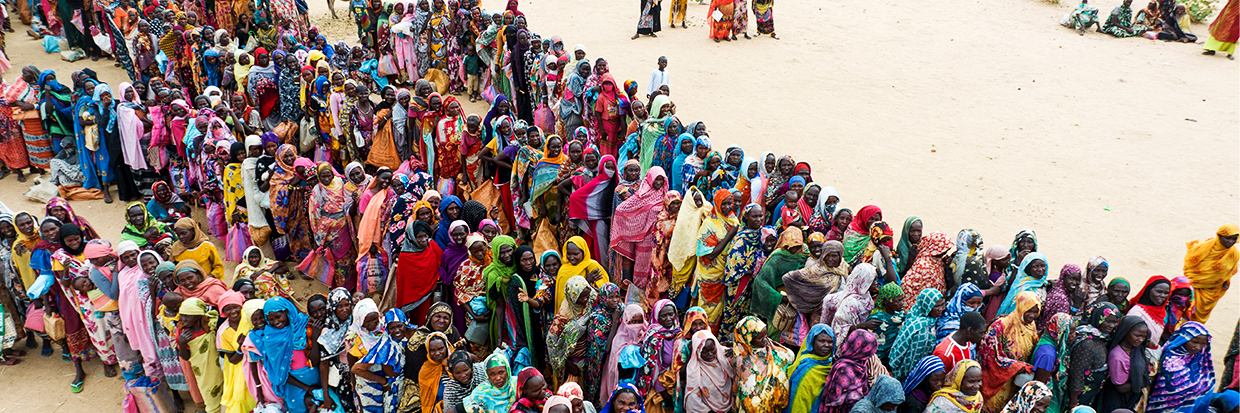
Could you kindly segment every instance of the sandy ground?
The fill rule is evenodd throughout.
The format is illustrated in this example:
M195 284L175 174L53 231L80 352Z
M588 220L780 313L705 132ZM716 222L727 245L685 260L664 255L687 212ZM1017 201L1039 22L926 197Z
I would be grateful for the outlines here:
M962 228L976 228L990 245L1008 245L1019 229L1034 228L1053 271L1068 262L1083 266L1091 256L1104 255L1111 262L1111 275L1129 278L1137 289L1152 274L1180 275L1185 241L1211 236L1221 223L1240 221L1240 113L1240 72L1235 61L1201 55L1199 46L1137 39L1118 39L1091 31L1082 37L1056 23L1074 4L1053 4L1031 0L845 3L836 1L776 2L776 27L782 41L765 37L715 45L704 28L707 5L689 4L689 30L664 28L657 38L628 39L634 31L639 1L581 3L527 0L521 6L538 33L563 35L567 48L584 43L591 59L605 56L618 79L636 79L643 89L658 56L669 57L673 97L683 123L704 120L718 149L741 143L754 157L766 150L812 163L816 181L839 189L846 207L881 205L887 222L898 227L909 214L923 218L927 231L944 231L953 236ZM102 378L98 363L89 364L86 390L76 396L65 391L73 370L68 363L33 356L21 367L0 367L0 388L16 390L0 393L0 411L114 411L121 401L119 380ZM9 35L8 50L14 66L30 64L57 70L63 78L83 65L97 69L104 80L116 85L124 75L108 61L66 63L19 34ZM1214 333L1213 356L1218 364L1236 325L1240 296L1235 291L1223 299L1207 326ZM122 206L95 201L74 203L109 239L116 239L123 224ZM333 39L351 38L356 31L343 19L328 22L324 1L313 0L314 21ZM16 210L42 208L20 196L26 190L11 177L0 182L0 199ZM1105 16L1119 1L1102 0L1096 4ZM1204 39L1208 26L1198 24L1192 30ZM468 111L483 113L484 106L465 104ZM337 2L336 9L343 17L346 3Z

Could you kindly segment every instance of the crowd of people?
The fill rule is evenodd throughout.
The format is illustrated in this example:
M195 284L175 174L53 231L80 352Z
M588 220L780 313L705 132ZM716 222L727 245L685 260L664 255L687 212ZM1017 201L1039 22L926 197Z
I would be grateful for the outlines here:
M1182 275L1152 277L1139 288L1110 273L1105 257L1062 266L1056 279L1032 229L1017 233L1010 246L984 245L979 232L965 228L954 237L911 216L895 231L875 204L851 210L834 188L815 181L810 164L768 152L749 157L739 145L717 151L705 123L679 120L663 58L643 96L636 81L617 82L604 60L531 32L515 0L502 13L484 13L473 1L352 2L361 45L331 44L304 18L304 3L291 1L150 3L140 10L121 0L81 14L37 4L27 12L40 34L61 36L93 57L111 56L131 79L112 88L86 68L59 82L56 73L29 66L0 88L0 158L10 171L49 172L60 193L36 213L0 211L0 360L15 366L27 355L18 345L74 363L70 392L85 386L83 364L98 358L107 376L123 375L129 411L522 413L651 412L994 413L1235 412L1239 335L1232 338L1221 377L1215 375L1207 321L1237 271L1239 227L1227 223L1212 237L1188 243ZM111 186L126 204L120 239L104 239L70 201L112 198ZM288 281L301 278L325 285L328 292L303 298ZM490 102L487 114L464 114L457 95ZM85 37L76 19L105 29Z
M1174 0L1151 0L1145 8L1135 12L1132 8L1132 0L1125 0L1103 18L1098 8L1090 4L1088 0L1082 0L1077 6L1061 18L1060 25L1076 30L1082 37L1089 28L1095 27L1098 32L1105 33L1118 38L1137 37L1186 43L1198 43L1198 36L1192 33L1188 7ZM1234 59L1235 46L1240 34L1240 3L1236 0L1229 0L1222 8L1209 27L1208 33L1203 45L1204 55L1213 55L1219 52L1225 53L1229 59Z

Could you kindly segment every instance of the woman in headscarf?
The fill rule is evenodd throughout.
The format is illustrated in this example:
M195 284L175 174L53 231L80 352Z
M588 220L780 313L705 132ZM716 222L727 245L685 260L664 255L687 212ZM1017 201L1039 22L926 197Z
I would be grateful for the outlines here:
M982 246L983 242L982 237L974 229L963 229L956 237L956 249L950 266L952 277L949 281L951 289L961 285L966 282L971 282L985 276L985 269Z
M269 183L270 211L275 221L276 232L287 236L287 243L289 251L293 257L299 260L305 257L313 249L308 208L303 207L306 203L306 194L302 180L294 166L297 159L296 147L285 143L277 149Z
M544 363L546 337L544 331L541 314L533 299L539 291L539 277L541 270L538 266L538 259L531 246L523 245L516 248L513 254L514 272L507 284L503 286L505 306L504 325L507 330L507 335L513 337L514 359L521 365L542 368ZM550 296L549 292L543 295Z
M608 220L612 215L615 190L617 184L618 174L615 158L608 156L603 156L599 162L599 173L587 182L585 177L573 178L574 185L581 184L576 190L571 192L569 203L569 224L584 232L593 241L591 255L597 256L606 260L607 248L610 244L610 238Z
M1172 290L1172 282L1164 276L1156 275L1149 278L1140 292L1129 301L1130 305L1126 315L1139 317L1144 321L1146 326L1150 331L1149 342L1156 347L1160 345L1164 336L1170 335L1169 329L1175 326L1166 324L1171 320L1167 310Z
M647 359L634 381L638 388L646 392L646 404L663 406L667 410L673 410L676 376L672 373L674 361L677 356L676 339L682 332L674 303L670 300L660 299L652 306L649 318L650 328L645 331L640 341L641 356Z
M478 385L463 401L464 411L468 413L499 413L508 412L517 399L521 389L514 383L515 379L512 375L510 364L506 356L501 353L492 353L483 362L488 380Z
M179 219L173 229L179 240L171 245L171 256L174 261L192 260L203 269L211 269L205 274L220 280L224 275L224 267L222 258L215 246L209 239L207 234L200 230L196 221L187 217Z
M950 251L952 245L950 237L946 233L935 231L923 237L918 249L917 257L904 277L900 280L906 308L910 308L914 303L918 294L924 289L931 288L936 290L943 294L948 290L945 279L945 270L942 258ZM858 219L853 220L854 224L864 217L859 214Z
M556 308L560 307L568 297L565 293L568 280L576 276L583 276L587 281L594 280L590 284L597 287L610 282L607 272L599 263L591 258L590 250L583 237L573 237L564 243L563 252L564 262L559 269L556 279Z
M751 203L743 210L741 217L744 221L744 226L737 231L727 252L725 272L722 282L726 288L724 300L724 307L720 330L720 334L729 334L740 319L750 313L751 282L759 267L763 265L766 255L760 229L765 217L763 209L759 204Z
M712 0L710 4L708 15L710 19L709 23L710 29L709 37L717 43L722 40L730 41L733 38L732 33L735 5L733 1L727 0Z
M673 280L673 266L669 256L671 242L679 213L683 205L683 201L679 192L675 190L669 190L663 194L662 207L653 223L653 232L654 244L651 257L649 258L651 266L646 291L647 297L660 297L671 288Z
M770 340L767 336L767 325L755 316L747 316L739 322L735 334L734 363L736 374L735 406L738 412L751 413L771 413L781 411L788 402L789 382L787 368L794 360L794 354L786 348Z
M829 323L834 331L847 331L857 325L866 321L876 305L870 293L877 291L879 285L876 281L877 274L873 265L862 263L855 267L836 293L829 294L823 298L821 314L819 320L823 323Z
M683 411L688 413L730 412L735 404L731 394L733 390L735 374L732 369L732 360L727 355L723 346L708 328L693 334L689 347L691 351L685 370Z
M217 322L220 316L218 311L212 309L201 299L190 297L181 303L178 316L179 320L177 347L183 359L187 360L192 367L199 390L204 399L204 404L208 412L219 412L223 389L223 374L218 358L217 346L215 346Z
M619 321L620 325L615 326L616 332L610 342L608 355L602 367L602 373L600 389L614 388L622 381L621 372L624 371L624 383L632 383L635 379L633 369L637 367L639 375L641 366L635 366L628 364L641 356L641 348L643 335L650 324L645 317L642 307L637 304L627 304ZM629 346L637 346L629 351Z
M278 117L273 117L274 110L280 99L278 65L273 62L266 49L260 47L255 50L255 63L251 66L246 87L247 94L259 103L259 112L263 119L266 127L274 124L273 119Z
M984 296L983 314L987 321L991 321L997 316L998 310L1005 298L1004 287L1009 280L1008 274L1012 271L1010 264L1011 260L1011 253L1000 245L992 245L985 251L985 264L988 277L973 282L983 291Z
M1095 256L1089 260L1085 268L1081 291L1086 296L1085 301L1086 305L1091 304L1100 296L1106 293L1106 285L1105 280L1109 272L1109 265L1105 258L1101 256Z
M1048 386L1041 382L1037 381L1028 381L1020 390L1019 394L1002 408L1001 413L1044 413L1053 395Z
M981 392L983 372L980 364L976 361L969 359L964 359L956 364L946 377L945 385L933 394L929 403L926 407L926 413L977 413L981 412L983 401Z
M1016 272L1015 279L1008 288L1008 292L999 309L997 315L1004 316L1015 310L1015 297L1024 292L1033 292L1040 303L1046 296L1046 292L1048 261L1044 254L1034 252L1030 252L1025 255Z
M828 413L849 412L855 403L862 399L869 392L870 386L869 373L867 367L867 363L874 354L878 347L876 337L867 330L856 329L851 332L836 351L836 358L823 388L819 402L820 408L817 412Z
M461 343L461 336L452 324L453 316L453 309L446 302L437 302L428 309L426 322L415 330L407 330L407 343L404 349L406 355L404 375L404 394L401 398L402 412L408 407L420 406L417 395L426 393L427 386L433 386L432 392L438 391L438 383L429 382L423 383L424 379L433 379L438 382L439 374L422 376L421 372L425 369L424 365L430 363L432 371L437 368L442 370L448 355L456 345ZM445 349L433 349L429 346L431 337L441 337L447 350L438 360L433 359L436 351Z
M1067 382L1063 388L1065 405L1093 405L1095 398L1101 390L1108 375L1107 356L1107 339L1123 315L1113 303L1099 302L1087 308L1082 319L1076 329L1076 337L1071 343L1069 349L1069 358L1059 360L1060 365L1067 368L1066 377L1062 378L1060 383ZM1061 390L1060 385L1054 390Z
M889 357L892 375L898 378L906 377L913 370L915 361L927 355L931 354L936 344L934 327L936 319L940 317L945 307L942 293L935 289L928 288L920 291L915 298L914 304L905 315L904 322L894 340Z
M327 162L320 162L316 167L318 182L311 191L309 212L314 234L315 244L321 246L314 252L324 260L326 271L324 275L330 274L330 279L323 280L328 286L339 287L356 285L350 265L340 265L336 263L351 263L355 261L354 234L350 213L354 199L346 190L342 179Z
M1070 263L1064 265L1057 280L1052 285L1043 302L1041 315L1038 321L1039 329L1045 329L1051 317L1059 313L1076 314L1083 308L1083 303L1075 302L1074 297L1075 292L1080 290L1082 275L1079 267Z
M754 280L753 300L751 304L751 311L765 319L772 320L776 313L777 307L784 301L786 287L783 280L784 274L802 269L808 260L804 248L804 243L801 230L796 227L790 227L780 234L775 249L766 260ZM777 337L780 332L770 332Z
M874 383L866 397L858 401L849 412L856 413L882 413L891 411L887 406L900 406L905 400L905 395L901 388L900 382L892 377L879 375L876 379Z
M1150 345L1150 330L1140 317L1126 315L1108 338L1107 371L1108 375L1099 398L1098 406L1104 411L1113 411L1117 409L1135 410L1138 404L1145 401L1147 388L1150 383L1151 375L1150 362L1146 355L1146 347Z
M158 234L164 234L175 237L175 234L168 225L155 219L148 211L145 205L139 201L135 201L128 204L126 208L126 225L121 232L121 241L127 240L135 242L140 246L146 246L149 244L145 236L145 232L154 227Z
M930 355L921 358L903 382L901 392L906 398L899 407L901 412L923 412L930 400L930 396L942 388L947 374L944 363L938 355Z
M90 223L83 217L75 213L71 205L66 199L59 197L53 197L47 201L45 209L45 217L54 217L60 222L65 224L72 223L76 225L81 231L84 239L99 239L98 233Z
M969 312L979 311L981 306L983 293L976 285L971 282L967 282L959 287L947 305L943 314L936 322L936 340L941 340L959 329L960 325L960 318L964 313Z
M651 261L654 239L650 236L654 231L663 210L665 194L667 190L667 180L662 168L655 167L649 169L636 192L620 203L615 210L615 214L626 218L613 220L611 231L611 248L614 252L632 263L631 279L634 285L642 291L648 290L651 271Z
M406 228L405 237L398 250L399 255L392 271L395 281L388 282L396 291L386 291L385 301L390 301L394 307L401 308L410 313L415 321L423 319L429 308L430 301L434 288L440 281L438 270L443 251L431 241L432 232L428 223L415 219Z
M507 301L507 290L512 277L516 270L516 259L515 255L516 243L514 239L506 235L501 235L492 240L490 244L491 254L491 262L483 270L483 277L486 287L485 291L487 308L490 315L488 326L489 336L493 340L492 344L497 345L502 342L512 346L515 338L510 330L503 328L508 325L505 321L505 316L509 310L509 306L514 304Z
M166 330L159 326L151 316L156 309L158 289L153 287L160 282L156 279L152 280L154 270L163 260L154 251L143 251L139 254L137 266L127 266L119 272L120 281L118 309L125 337L133 349L140 353L145 374L155 379L164 379L171 390L188 391L188 386L179 361L174 343Z
M346 288L336 287L329 292L324 309L326 314L319 320L313 323L318 329L317 341L309 344L311 355L318 358L310 361L318 366L321 390L326 394L333 393L339 397L340 403L333 401L326 405L353 411L353 387L350 383L353 378L348 366L348 360L346 354L350 347L347 337L351 328L354 306L351 293ZM330 376L339 375L338 383L333 385Z
M790 392L787 405L782 411L783 413L802 412L818 412L820 407L820 394L832 369L833 364L836 334L832 328L825 324L815 324L809 331L802 343L800 352L788 371Z
M385 327L383 336L360 361L353 365L351 369L357 381L357 394L361 413L380 413L396 411L400 402L403 385L402 375L405 367L406 359L405 355L406 341L404 333L407 320L403 311L396 307L387 311L382 320Z
M186 298L199 298L214 307L218 307L220 297L229 289L221 280L209 276L197 262L189 259L179 261L175 267L174 274L176 285L176 292Z
M349 353L350 360L360 359L366 356L382 338L387 326L382 321L384 313L380 312L374 300L368 297L358 301L354 307L349 329L346 338L350 346Z
M1049 320L1043 333L1038 341L1031 357L1031 361L1036 380L1046 383L1052 390L1056 390L1051 404L1048 408L1048 413L1061 413L1066 400L1067 367L1070 362L1071 338L1075 328L1075 322L1070 315L1063 313L1058 313Z
M706 190L706 186L698 186L697 181L700 174L706 166L706 162L710 157L713 152L711 149L711 142L707 136L696 137L690 153L685 157L680 168L677 172L680 176L679 181L685 190L695 186L700 190Z
M1017 389L1013 381L1016 375L1022 373L1032 373L1032 366L1025 362L1034 349L1038 335L1035 322L1040 312L1040 302L1037 296L1031 292L1027 291L1016 296L1014 310L993 322L984 336L978 353L985 372L982 392L985 398L985 410L989 412L997 411L1013 397Z
M596 293L589 285L585 278L580 276L575 276L562 283L557 282L557 286L564 285L564 294L567 299L559 306L554 319L548 328L547 347L550 372L556 382L566 382L567 374L565 368L568 363L574 363L582 357L584 353L578 344L583 334L590 305L594 302Z
M600 386L603 375L603 369L608 356L608 336L613 327L613 318L617 308L622 301L619 287L609 282L603 285L593 300L588 314L584 321L584 329L579 335L584 342L583 365L577 365L586 393L586 400L599 401L604 392ZM566 326L567 331L574 326Z
M845 260L851 262L855 261L854 258L864 250L870 239L869 233L872 224L883 220L881 208L873 205L869 205L860 209L850 224L846 232L842 241L845 247ZM950 238L947 242L950 248Z
M713 207L696 187L690 187L677 214L676 224L671 234L667 257L672 267L672 279L667 293L678 303L678 307L684 306L689 297L689 282L696 268L696 237L699 232L701 223L704 217L713 211Z
M437 210L438 212L438 221L433 234L433 240L439 245L441 249L446 249L451 243L451 231L453 223L459 219L461 210L463 204L459 197L449 195L442 198L439 202ZM428 200L431 197L427 196Z
M818 323L822 315L829 315L822 312L825 297L838 291L849 273L849 264L842 259L843 245L835 241L823 242L823 235L815 233L810 235L809 240L811 244L818 242L822 243L821 252L817 257L806 258L803 268L783 274L782 281L790 304L805 317L807 323ZM830 325L830 320L822 321Z
M723 298L726 288L724 283L726 264L726 256L719 256L725 252L732 241L739 223L734 212L734 197L727 189L719 189L713 193L713 208L711 213L705 218L698 232L696 254L698 258L697 267L694 274L698 301L698 305L706 309L711 325L719 325L723 311Z
M1192 321L1204 322L1208 320L1215 305L1221 300L1229 285L1229 281L1237 272L1240 259L1240 247L1235 246L1237 237L1240 233L1240 227L1234 224L1225 224L1218 229L1215 237L1203 240L1192 241L1188 243L1183 268L1184 275L1191 281L1194 289L1194 300L1196 311Z
M1203 324L1190 320L1178 329L1162 350L1162 359L1150 390L1147 411L1153 413L1164 413L1178 411L1192 405L1192 401L1212 392L1215 379L1210 343L1212 336Z
M147 202L146 206L149 213L156 219L166 223L173 222L182 217L188 215L189 210L184 201L172 188L167 182L161 181L156 181L151 187L153 195L151 200Z
M253 299L244 302L241 306L239 313L239 322L229 338L221 336L219 345L221 350L234 353L229 356L230 365L235 356L237 362L231 375L226 374L225 383L221 404L229 408L229 413L245 412L257 406L257 402L261 397L264 401L274 399L274 395L270 393L270 384L261 379L261 373L257 376L251 373L263 369L255 364L248 353L246 344L250 343L245 338L255 329L254 318L263 319L262 308L264 300Z

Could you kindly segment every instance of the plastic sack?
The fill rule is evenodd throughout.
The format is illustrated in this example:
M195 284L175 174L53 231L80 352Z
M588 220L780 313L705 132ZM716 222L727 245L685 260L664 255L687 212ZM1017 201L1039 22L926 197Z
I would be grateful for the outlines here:
M553 112L544 104L539 105L535 112L535 124L545 133L550 134L550 131L555 131L556 119Z
M169 393L161 389L160 381L154 380L147 376L143 376L135 380L126 381L125 390L128 395L126 401L131 406L141 413L171 413L176 412L173 402Z
M489 103L493 103L496 98L498 94L496 90L493 85L487 87L481 94L484 100Z
M27 297L32 300L38 299L44 295L47 294L54 282L53 276L49 274L40 273L35 280L27 290Z
M399 74L399 70L395 64L391 55L384 55L378 59L378 65L377 70L380 76L393 76Z
M27 329L35 331L44 332L45 328L43 319L45 314L43 308L36 308L32 303L27 310L24 326Z
M228 233L225 245L225 261L240 262L244 259L243 255L245 250L253 245L250 235L248 225L244 223L238 223L233 225Z
M46 53L58 53L61 51L61 47L59 43L62 38L55 36L47 35L42 38L42 43Z

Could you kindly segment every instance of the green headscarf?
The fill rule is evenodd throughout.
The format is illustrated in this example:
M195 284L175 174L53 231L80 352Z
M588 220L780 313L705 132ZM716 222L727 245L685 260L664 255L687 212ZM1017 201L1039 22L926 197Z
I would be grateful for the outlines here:
M497 344L501 339L500 331L504 318L504 314L497 314L498 310L502 309L506 301L506 294L509 283L516 269L516 257L513 257L511 264L505 265L500 259L500 251L503 246L514 246L514 256L516 242L511 236L501 235L494 238L491 243L492 262L482 270L486 286L487 307L491 314L488 324L490 335L495 342L491 344Z
M912 224L921 220L915 216L910 216L905 221L902 228L901 237L897 247L897 271L902 279L916 258L912 251L913 245L909 238L910 229Z
M134 242L141 246L146 246L148 243L143 234L148 229L153 226L158 229L161 233L172 233L165 223L159 221L152 216L144 204L138 201L134 201L129 203L124 210L125 214L126 224L122 231L121 237L121 241L129 240ZM128 215L128 211L135 206L140 207L145 218L141 229L129 222ZM173 237L175 241L175 233Z

